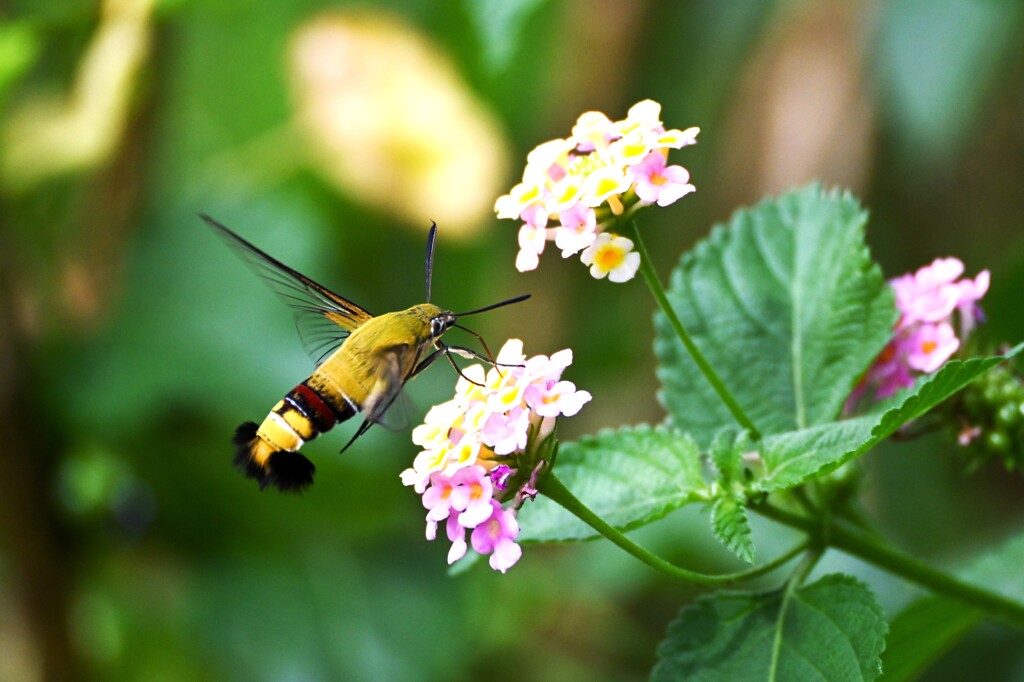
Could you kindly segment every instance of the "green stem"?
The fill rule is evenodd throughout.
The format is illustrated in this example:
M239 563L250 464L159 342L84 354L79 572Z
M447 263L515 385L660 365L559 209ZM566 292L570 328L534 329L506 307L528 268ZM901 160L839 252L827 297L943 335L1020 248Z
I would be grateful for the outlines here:
M721 586L761 576L783 565L808 548L810 542L804 542L769 562L750 570L729 574L711 575L688 570L677 566L653 554L634 542L611 526L574 496L553 473L548 473L538 485L539 491L579 518L608 539L641 561L655 569L671 577L703 586Z
M739 424L750 432L755 441L760 439L760 433L749 418L738 404L721 379L688 334L669 302L655 271L649 254L645 246L635 221L623 222L641 258L639 269L640 273L662 311L672 325L677 335L692 358L711 386Z
M802 558L800 563L790 576L785 589L776 622L775 633L772 649L772 653L767 678L771 680L777 679L778 665L784 640L783 636L785 620L791 600L796 591L820 559L824 552L824 547L816 546Z
M858 531L853 531L840 525L830 524L824 529L818 520L794 514L765 503L752 509L768 518L808 533L811 537L825 535L822 539L831 547L840 550L928 589L936 594L956 600L968 606L982 610L991 616L1015 627L1024 629L1024 605L956 578L886 546Z
M809 497L805 488L801 486L792 489L791 491L794 498L801 507L810 515L815 515L819 512L816 507Z

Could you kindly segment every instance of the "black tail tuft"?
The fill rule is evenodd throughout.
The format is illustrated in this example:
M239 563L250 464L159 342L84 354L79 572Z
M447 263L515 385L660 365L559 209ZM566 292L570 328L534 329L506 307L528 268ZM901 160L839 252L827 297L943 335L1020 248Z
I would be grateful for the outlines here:
M247 422L238 427L232 440L237 449L234 461L236 468L248 478L257 480L262 491L267 485L272 485L282 492L300 492L312 483L316 467L309 459L295 451L274 451L266 458L264 466L259 466L253 456L253 449L270 446L257 438L258 426L255 422Z
M245 422L236 429L232 441L236 448L234 463L235 467L248 478L257 479L260 483L262 489L264 485L265 471L252 460L251 449L259 427L255 422Z
M300 492L312 484L316 466L306 457L296 451L278 451L271 454L267 462L268 473L260 485L264 488L268 483L273 485L283 492Z

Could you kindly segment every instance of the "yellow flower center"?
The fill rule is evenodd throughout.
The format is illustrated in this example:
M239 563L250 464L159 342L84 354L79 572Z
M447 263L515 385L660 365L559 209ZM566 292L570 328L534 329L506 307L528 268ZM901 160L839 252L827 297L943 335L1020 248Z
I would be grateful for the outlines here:
M595 256L595 262L601 270L607 271L611 271L617 268L623 263L625 256L623 250L614 245L608 244L599 248Z
M922 342L921 349L923 353L928 354L934 351L937 347L937 342L930 340Z
M619 187L619 183L615 178L603 177L598 181L594 190L596 195L599 196L605 195L613 192Z
M577 156L569 163L567 168L568 174L585 178L595 171L607 165L597 154L590 152L583 155Z

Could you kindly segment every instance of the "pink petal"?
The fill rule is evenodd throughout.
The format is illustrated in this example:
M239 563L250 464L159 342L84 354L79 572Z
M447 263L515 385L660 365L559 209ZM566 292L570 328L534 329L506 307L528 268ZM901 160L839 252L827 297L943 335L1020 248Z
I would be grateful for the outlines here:
M489 560L489 564L493 569L504 573L516 563L522 556L522 548L512 540L503 538L496 546Z

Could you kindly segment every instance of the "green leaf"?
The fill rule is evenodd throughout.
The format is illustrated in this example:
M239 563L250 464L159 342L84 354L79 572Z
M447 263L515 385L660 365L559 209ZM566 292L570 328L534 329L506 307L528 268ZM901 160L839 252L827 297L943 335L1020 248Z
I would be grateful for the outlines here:
M643 426L606 432L561 446L555 467L561 481L585 504L618 530L628 530L649 523L688 503L707 499L708 491L697 446L689 436L669 428ZM899 394L886 411L765 438L760 449L765 472L755 483L756 490L769 491L793 487L817 475L830 472L891 435L904 424L924 414L977 377L1024 348L1023 343L1004 356L949 362L935 374L921 377L915 386ZM524 507L520 513L521 539L525 541L566 541L591 539L598 533L543 495ZM744 559L743 538L726 533L728 526L714 529L726 545ZM721 437L716 447L720 466L732 467ZM745 441L741 433L735 442L738 446Z
M764 440L760 451L766 472L755 484L757 488L766 491L794 487L817 475L828 473L847 461L865 452L883 437L876 438L872 435L880 420L880 416L866 416L823 425L804 430L770 436Z
M960 603L939 597L927 597L914 602L895 617L890 625L890 633L883 661L886 681L916 680L931 663L982 620L983 614Z
M750 564L755 562L755 549L753 543L744 499L729 495L717 498L711 507L711 523L714 534L740 559Z
M864 243L865 212L851 195L813 185L737 212L726 226L717 226L709 237L685 255L673 274L667 295L677 315L738 402L763 435L799 430L835 420L859 376L888 342L897 315L892 293ZM663 313L656 314L656 344L663 401L675 425L690 433L705 447L719 428L736 423L684 350Z
M1004 361L1015 357L1024 347L1023 343L1013 348L1004 355L947 362L937 373L920 377L914 386L895 396L900 406L887 409L878 428L888 435L893 433L904 424L925 414L938 404L964 387L979 376Z
M725 427L716 434L710 447L709 454L711 461L722 484L727 485L733 482L741 481L743 466L742 454L756 449L748 431L740 431L734 427Z
M905 424L923 415L981 375L1024 349L1024 344L1020 344L1005 355L948 362L936 373L920 377L914 386L898 394L878 411L861 417L822 425L804 430L770 436L763 441L761 452L766 474L758 481L757 487L766 491L794 487L814 476L829 472L866 451L895 432Z
M924 597L910 604L893 619L890 628L889 646L883 658L886 680L917 680L928 666L984 618L982 613L961 603L938 597ZM964 570L956 572L959 577L979 585L984 585L1006 597L1024 603L1024 581L1020 581L1020 568L1024 563L1024 535L1019 535L996 549L984 554Z
M706 498L706 486L698 450L691 438L672 429L637 426L614 431L604 431L595 436L560 445L554 470L562 482L574 495L611 525L620 530L629 530L653 521L690 502ZM533 502L525 504L520 513L521 541L566 541L590 539L599 534L560 506L544 496L538 496Z
M721 592L701 598L693 606L685 607L669 628L668 637L658 648L659 661L652 673L653 682L684 680L743 682L750 680L873 680L881 673L880 655L885 647L886 626L882 610L871 591L863 584L849 576L829 575L811 585L793 591L779 590L762 593Z

